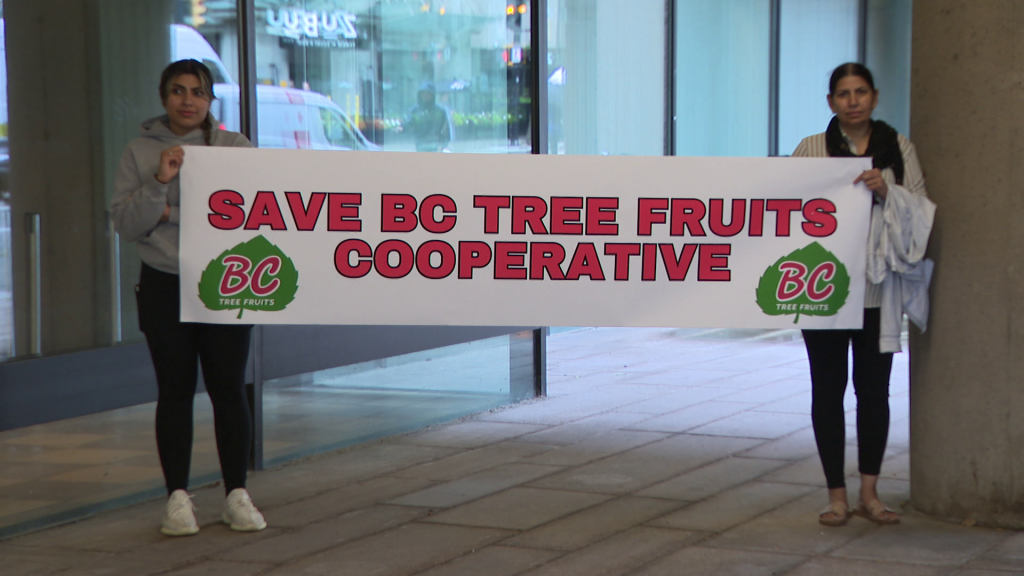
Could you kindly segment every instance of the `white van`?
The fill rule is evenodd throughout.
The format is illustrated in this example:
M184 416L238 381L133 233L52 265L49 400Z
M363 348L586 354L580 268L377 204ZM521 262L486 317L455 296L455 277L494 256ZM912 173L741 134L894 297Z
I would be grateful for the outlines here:
M368 140L339 106L329 98L317 92L261 84L256 86L258 143L261 148L276 148L330 150L366 150L377 151L381 148ZM174 60L195 59L205 64L215 76L214 92L217 98L212 104L211 111L220 122L222 129L238 131L240 127L239 110L239 86L235 83L218 55L199 32L187 25L173 24L171 28L172 55Z
M379 151L380 147L369 141L353 123L344 111L331 100L320 93L295 89L264 85L256 85L257 105L258 143L261 148L309 149L318 150L358 150ZM234 84L218 84L213 88L217 97L210 110L222 123L222 128L237 131L239 124L239 86Z
M176 61L184 59L195 59L208 67L213 75L215 84L237 84L231 77L222 61L217 53L200 33L190 26L173 23L170 27L170 34L172 61Z

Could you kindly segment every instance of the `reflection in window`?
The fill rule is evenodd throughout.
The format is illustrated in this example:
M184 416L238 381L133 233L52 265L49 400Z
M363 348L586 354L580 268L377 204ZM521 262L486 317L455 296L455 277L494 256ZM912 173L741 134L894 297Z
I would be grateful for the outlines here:
M113 189L114 170L125 146L139 135L140 122L164 112L156 95L156 85L163 67L171 62L184 59L197 59L209 68L214 78L214 95L218 98L211 103L211 112L222 128L237 131L239 127L238 44L237 1L233 0L199 3L188 0L173 0L170 11L158 7L161 3L135 3L129 11L124 3L102 2L98 17L111 32L99 37L103 81L103 117L115 119L104 131L104 161L107 167L103 195L108 196L104 204L109 204L109 195ZM134 243L119 241L117 249L119 285L114 297L120 320L119 341L124 342L139 342L144 339L138 328L134 286L138 281L141 263Z
M423 150L502 153L530 151L529 3L524 0L463 0L456 2L371 2L352 0L318 0L294 1L262 0L256 2L256 65L257 99L260 112L258 141L261 147L294 147L296 130L308 131L308 147L315 149L392 150L401 151ZM266 117L263 102L288 103L274 112L288 115L287 108L301 109L306 126L280 132L281 124L295 120Z
M0 2L0 50L4 50L0 57L0 100L0 361L14 356L14 311L13 307L11 213L10 197L11 193L10 178L10 160L8 138L7 76L6 63L6 44L4 23L2 11L2 2Z
M350 124L345 120L336 112L322 108L320 109L321 119L325 129L327 142L331 145L343 149L359 149L360 143L353 133Z
M264 406L263 410L265 465L272 465L306 455L360 443L376 438L405 432L512 403L534 395L532 390L524 390L524 383L513 362L521 351L514 336L503 336L335 368L303 375L264 382Z

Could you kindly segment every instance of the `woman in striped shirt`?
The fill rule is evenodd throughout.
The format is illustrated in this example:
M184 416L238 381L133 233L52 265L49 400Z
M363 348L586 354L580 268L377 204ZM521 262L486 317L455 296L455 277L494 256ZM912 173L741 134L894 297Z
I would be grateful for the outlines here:
M899 515L882 504L877 492L877 483L887 440L890 418L888 396L892 354L879 351L881 286L867 281L865 293L864 325L862 330L804 330L803 335L809 358L812 384L812 420L818 449L828 485L830 504L819 516L819 523L830 526L843 526L853 513L879 524L899 523ZM847 63L835 69L830 79L828 103L835 115L825 132L804 138L792 156L818 157L870 156L874 167L862 173L854 182L863 182L872 193L876 203L884 203L892 187L899 186L914 194L925 194L923 176L913 144L884 122L872 120L871 115L878 102L878 93L869 70L861 64ZM845 427L843 399L847 383L848 349L853 344L853 379L857 400L857 428L861 483L858 507L850 511L844 477Z

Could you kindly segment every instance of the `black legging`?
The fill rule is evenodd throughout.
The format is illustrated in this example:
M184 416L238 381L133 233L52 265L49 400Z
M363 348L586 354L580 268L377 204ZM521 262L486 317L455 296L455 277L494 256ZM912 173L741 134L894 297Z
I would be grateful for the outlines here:
M156 434L159 454L168 493L188 487L193 440L193 406L197 383L197 364L201 364L205 384L213 406L217 446L226 492L245 487L251 447L252 421L244 386L244 377L250 342L251 326L179 322L179 277L143 264L137 295L140 327L145 334L157 376L158 396L156 415Z
M879 475L888 435L890 414L888 400L889 380L893 354L879 352L880 311L876 308L865 309L863 330L803 330L803 336L809 357L812 385L812 420L818 449L829 489L844 487L845 423L843 402L847 381L849 343L853 344L853 380L857 401L857 420L859 473L869 475Z

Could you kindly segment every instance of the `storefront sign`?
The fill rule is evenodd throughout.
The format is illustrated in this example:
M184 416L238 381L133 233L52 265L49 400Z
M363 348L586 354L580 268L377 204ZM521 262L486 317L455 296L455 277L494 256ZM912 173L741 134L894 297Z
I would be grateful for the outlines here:
M296 8L280 8L276 12L268 7L266 11L267 28L266 32L289 40L300 46L327 47L354 47L357 36L356 15L339 10L331 11L307 11Z
M854 328L861 327L871 195L862 184L851 183L871 162L862 159L625 157L376 153L189 147L182 172L181 241L182 320L219 323L322 324L653 326L765 328Z

